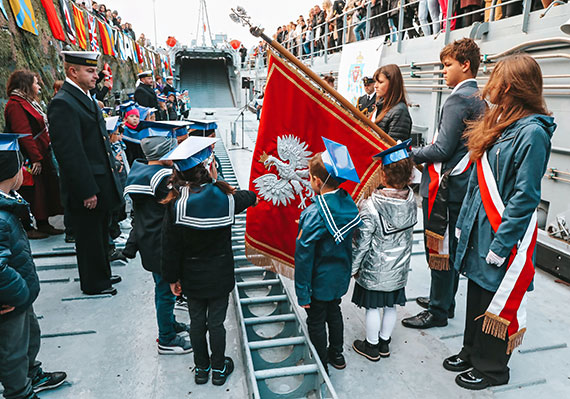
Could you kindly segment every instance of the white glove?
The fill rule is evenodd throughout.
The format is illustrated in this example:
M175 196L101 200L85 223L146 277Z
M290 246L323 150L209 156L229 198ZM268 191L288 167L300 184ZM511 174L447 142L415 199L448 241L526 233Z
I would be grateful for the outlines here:
M487 264L494 265L498 267L502 266L506 259L506 258L498 256L493 252L490 250L486 258L486 260Z
M461 233L461 229L460 229L456 227L455 230L455 236L458 240L460 237Z

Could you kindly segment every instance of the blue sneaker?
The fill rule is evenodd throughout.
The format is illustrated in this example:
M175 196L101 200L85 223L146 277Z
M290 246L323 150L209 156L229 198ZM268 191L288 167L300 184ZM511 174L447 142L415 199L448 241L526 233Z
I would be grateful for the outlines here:
M158 342L158 353L164 355L179 355L186 354L192 352L192 346L190 342L183 337L176 335L170 342L164 343Z
M215 385L220 386L225 384L227 377L232 373L234 369L234 365L233 360L229 357L225 357L224 366L223 370L212 369L212 383Z
M35 393L40 392L45 390L54 389L60 386L66 381L67 375L65 372L45 372L41 370L32 381L32 388Z

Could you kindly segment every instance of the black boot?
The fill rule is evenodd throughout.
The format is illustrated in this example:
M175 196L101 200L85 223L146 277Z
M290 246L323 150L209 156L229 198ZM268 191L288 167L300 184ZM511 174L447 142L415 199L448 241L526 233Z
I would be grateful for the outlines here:
M377 344L375 345L371 344L366 340L355 340L352 346L355 352L363 356L372 361L376 362L380 360L379 349L379 345Z
M385 358L389 357L390 355L389 343L391 342L391 338L387 339L389 340L383 340L380 336L379 338L379 345L378 343L379 349L379 353L380 357Z

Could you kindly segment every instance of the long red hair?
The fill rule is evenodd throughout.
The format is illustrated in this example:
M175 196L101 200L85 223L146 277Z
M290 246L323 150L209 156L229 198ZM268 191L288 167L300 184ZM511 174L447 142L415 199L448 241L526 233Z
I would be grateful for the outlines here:
M472 162L480 159L486 150L492 146L506 128L520 119L533 114L549 115L543 96L543 82L541 69L537 62L527 54L515 54L502 60L497 63L487 83L482 92L482 98L490 101L492 105L488 108L483 117L476 121L468 122L468 127L464 135L468 140L467 144Z

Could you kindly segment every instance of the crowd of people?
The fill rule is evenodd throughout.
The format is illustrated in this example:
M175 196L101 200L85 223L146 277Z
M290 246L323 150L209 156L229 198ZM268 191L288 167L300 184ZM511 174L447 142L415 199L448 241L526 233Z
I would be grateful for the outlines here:
M480 389L509 382L509 356L522 339L524 321L517 319L525 291L532 288L528 270L534 247L524 244L535 228L542 179L550 153L550 140L556 126L544 104L541 68L530 55L513 55L498 62L481 93L475 79L482 56L475 41L463 38L444 47L440 54L446 85L454 89L443 105L434 143L421 148L410 149L411 122L402 74L396 65L384 65L365 81L366 93L357 103L387 134L403 142L375 156L381 161L381 185L358 206L340 186L345 180L360 181L345 145L324 139L326 150L309 161L309 179L316 198L301 214L295 254L295 287L299 306L306 310L309 335L324 367L345 368L343 321L340 304L353 276L356 281L351 302L366 310L364 338L352 342L355 352L374 362L390 355L390 341L397 319L397 305L403 307L417 213L411 182L414 165L424 164L420 187L425 233L426 260L431 270L430 296L416 301L427 310L402 320L404 327L422 329L446 325L454 315L459 272L469 278L463 349L442 362L445 369L458 373L454 381L465 389ZM226 355L225 321L229 296L235 284L231 234L233 215L257 204L256 192L236 189L225 182L214 153L216 121L180 121L181 110L172 111L182 95L177 93L169 76L164 84L149 71L141 72L132 99L108 110L97 98L98 53L67 51L63 52L65 79L44 112L38 101L40 82L35 72L20 70L11 74L7 87L10 98L5 113L9 134L0 135L0 378L7 398L37 398L35 392L60 386L67 377L64 372L46 373L36 360L41 338L33 304L39 293L39 284L29 244L30 230L52 235L64 233L47 223L48 217L65 212L65 226L74 237L81 290L86 295L115 295L122 277L111 274L110 261L117 255L131 260L139 251L143 267L153 275L158 336L157 349L160 354L186 354L194 350L194 382L223 385L234 369L233 360ZM118 223L126 218L125 197L132 202L131 231L124 249L118 254L111 249ZM509 303L497 303L495 292L507 290L502 281L516 279L517 295L507 295ZM176 321L173 310L177 300L189 310L191 326Z
M323 0L321 5L316 5L310 9L307 16L300 15L297 20L278 27L273 38L299 57L321 52L326 48L331 52L338 52L343 44L366 39L367 20L370 25L369 38L384 35L387 43L396 42L398 33L400 0ZM403 5L404 14L401 38L410 38L433 35L445 30L448 8L448 0L406 0ZM453 30L470 26L476 22L490 21L491 12L488 8L492 6L492 0L454 0L452 17L449 28ZM498 1L494 13L494 20L515 16L522 13L523 2L521 0L502 6ZM533 0L531 10L536 10L549 6L552 0Z
M106 4L100 4L94 1L73 0L78 6L91 12L97 17L114 27L121 30L123 33L142 46L151 47L151 41L145 37L145 33L141 33L137 39L131 23L127 22L123 22L122 18L117 10L107 9Z

